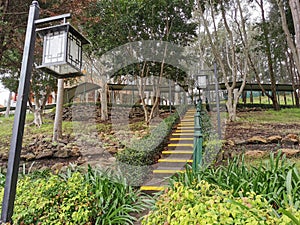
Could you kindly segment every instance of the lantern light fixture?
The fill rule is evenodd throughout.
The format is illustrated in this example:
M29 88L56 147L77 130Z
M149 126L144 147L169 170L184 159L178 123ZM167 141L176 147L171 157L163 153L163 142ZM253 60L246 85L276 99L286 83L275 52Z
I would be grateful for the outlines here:
M207 86L207 76L209 75L196 75L196 88L199 89L205 89Z
M43 70L43 71L53 75L59 78L64 78L75 77L84 75L82 65L82 57L83 45L89 44L89 41L72 26L68 22L63 24L57 25L49 27L41 28L36 30L39 35L43 40L43 46L42 65L36 67Z

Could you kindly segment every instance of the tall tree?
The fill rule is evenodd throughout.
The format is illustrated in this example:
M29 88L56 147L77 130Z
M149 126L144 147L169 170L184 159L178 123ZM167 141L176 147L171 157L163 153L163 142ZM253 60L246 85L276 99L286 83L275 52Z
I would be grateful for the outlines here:
M193 1L185 0L154 0L144 1L136 0L132 1L126 0L113 0L107 1L101 0L91 4L89 8L88 15L90 19L86 26L90 39L93 43L92 51L99 56L115 48L134 41L153 40L184 45L195 36L195 25L190 20L192 15ZM134 70L132 66L130 71L134 71L135 80L139 77L146 77L153 72L159 77L157 85L158 87L164 74L166 66L163 58L157 67L157 62L154 67L152 62L148 62L145 58L143 63L134 65ZM143 85L138 85L141 100L144 107L146 122L149 122L154 115L159 103L159 89L155 89L153 106L149 115L144 100ZM167 51L167 45L166 47L163 51ZM115 76L119 74L116 72Z
M198 1L198 6L199 22L204 28L207 39L213 56L219 66L226 89L228 93L228 99L226 103L229 117L229 121L236 121L236 110L239 96L240 96L244 88L246 81L246 76L248 72L248 64L245 51L242 47L241 42L242 41L240 36L235 30L242 29L240 21L244 20L242 12L238 7L239 0L235 1L217 1L219 2L209 1L206 3ZM238 90L236 83L239 80L243 82L241 86Z
M267 20L266 4L266 1L260 0L255 0L255 1L258 6L260 10L261 16L261 23L259 27L261 30L261 35L257 38L262 42L261 49L265 54L267 59L267 64L269 77L271 84L271 94L267 93L263 88L261 85L261 87L263 92L272 100L274 110L279 110L280 106L277 100L276 79L275 65L275 61L273 52L274 48L272 48L272 44L270 36L271 36L270 26L271 22ZM257 79L259 84L261 83L259 78L257 75Z
M281 14L282 27L286 36L286 38L288 45L291 50L295 65L298 71L300 71L300 4L299 0L290 0L289 2L289 6L285 4L284 0L277 0L277 3L279 8L280 16ZM288 21L286 13L289 9L287 8L290 7L291 15L292 13L293 27L293 32L290 32L291 28Z

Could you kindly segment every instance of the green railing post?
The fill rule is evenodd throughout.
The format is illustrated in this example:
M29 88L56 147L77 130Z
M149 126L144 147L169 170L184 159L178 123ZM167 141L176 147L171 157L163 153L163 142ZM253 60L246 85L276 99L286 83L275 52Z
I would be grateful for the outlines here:
M194 117L194 143L193 162L192 167L193 171L194 171L198 170L202 163L202 148L203 138L202 134L201 113L202 102L200 98L196 107L196 113Z

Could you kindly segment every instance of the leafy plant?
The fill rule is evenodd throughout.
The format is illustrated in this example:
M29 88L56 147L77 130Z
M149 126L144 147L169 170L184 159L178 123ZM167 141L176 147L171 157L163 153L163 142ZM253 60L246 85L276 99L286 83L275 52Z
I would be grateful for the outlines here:
M85 224L131 224L138 219L133 214L137 214L149 206L149 197L134 189L128 185L126 181L120 176L116 175L109 171L102 172L91 168L86 172L76 169L68 169L65 173L56 175L50 173L49 171L36 173L24 176L19 179L13 219L16 224L72 224L76 225ZM1 197L3 194L3 189L1 189Z
M180 182L175 182L173 186L162 195L161 195L156 203L154 208L142 221L142 225L163 224L177 225L194 224L284 224L291 224L291 219L284 215L279 218L274 210L262 196L252 193L248 193L243 197L237 197L233 196L231 191L223 190L216 185L210 184L205 181L200 181L191 188Z

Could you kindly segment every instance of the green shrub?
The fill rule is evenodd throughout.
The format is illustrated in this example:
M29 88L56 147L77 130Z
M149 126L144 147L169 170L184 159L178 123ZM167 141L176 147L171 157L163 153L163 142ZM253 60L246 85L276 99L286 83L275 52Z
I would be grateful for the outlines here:
M151 165L156 163L157 156L162 149L166 145L167 141L166 137L168 137L172 130L172 128L178 121L181 115L183 115L187 108L186 106L178 108L177 112L164 119L161 123L150 131L150 135L148 135L139 140L133 142L122 151L118 152L116 156L117 160L126 164L134 166L142 166Z
M83 173L78 171L74 171L68 170L65 174L55 175L50 173L46 174L42 174L27 175L19 179L15 204L13 219L15 224L45 224L49 225L53 224L57 225L62 224L76 225L85 224L132 224L137 219L131 214L141 212L147 205L147 197L143 195L129 186L124 179L109 172L102 172L89 168L88 172ZM0 195L3 196L3 188Z
M280 218L278 216L274 210L262 196L249 193L244 197L234 197L231 191L220 189L218 186L210 184L205 181L201 181L194 186L194 188L190 188L180 183L175 183L172 189L170 189L160 196L155 205L155 208L143 219L142 224L145 225L166 225L164 224L173 225L206 224L260 224L291 224L291 220L285 215Z

